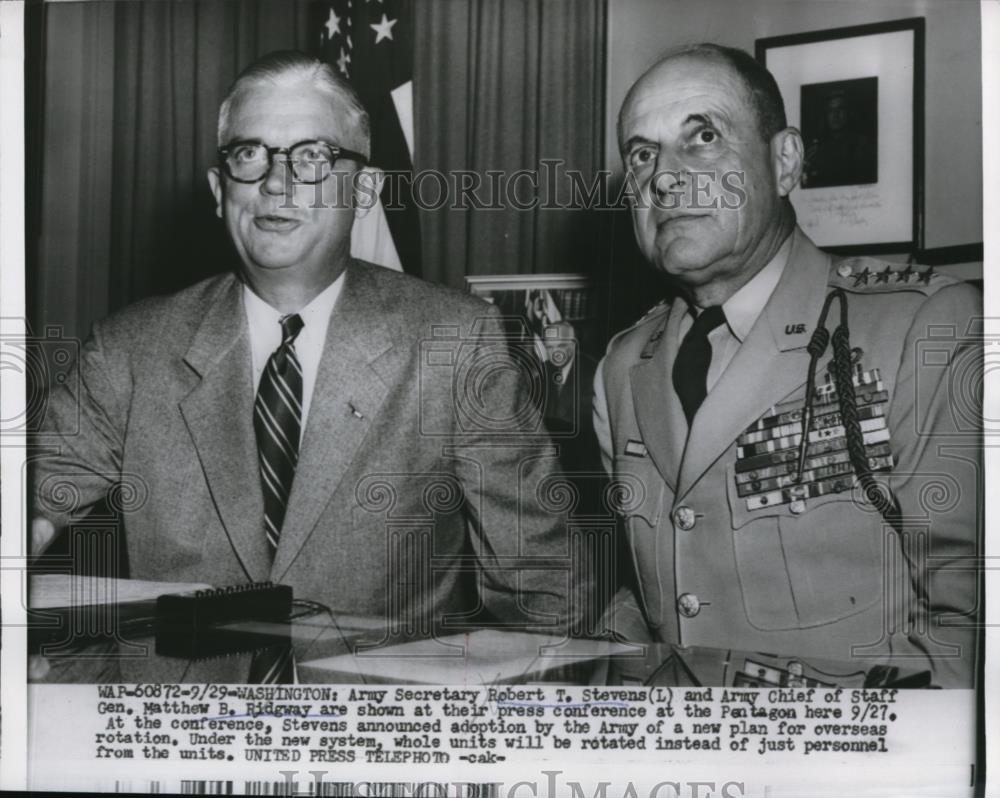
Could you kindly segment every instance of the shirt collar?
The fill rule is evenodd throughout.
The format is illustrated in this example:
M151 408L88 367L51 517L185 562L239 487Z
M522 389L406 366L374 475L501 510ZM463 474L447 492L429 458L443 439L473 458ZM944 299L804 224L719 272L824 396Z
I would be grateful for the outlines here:
M729 299L722 306L728 327L732 333L741 343L748 335L778 283L785 268L791 248L792 236L789 235L770 261Z
M304 307L297 312L303 322L303 335L321 328L325 330L329 318L343 285L346 269L328 286L315 297ZM274 308L254 292L247 283L244 283L244 301L251 333L262 331L273 332L280 342L280 320L287 315Z

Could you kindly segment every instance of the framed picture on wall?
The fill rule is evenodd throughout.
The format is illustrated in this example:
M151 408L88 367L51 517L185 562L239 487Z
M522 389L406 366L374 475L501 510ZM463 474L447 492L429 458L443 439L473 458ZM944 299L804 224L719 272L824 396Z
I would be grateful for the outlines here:
M529 334L539 339L539 355L545 360L544 343L547 329L552 340L572 334L581 351L598 358L602 355L604 342L599 338L605 325L599 306L596 283L589 277L581 274L535 274L531 275L490 275L466 277L467 289L473 294L497 306L509 325L522 323ZM552 328L565 331L555 332Z
M802 181L791 196L801 228L821 247L847 253L877 253L918 250L923 242L924 18L909 19L763 38L756 41L756 57L775 77L785 102L788 123L801 131L806 151Z
M561 447L567 469L600 469L600 464L589 442L592 437L591 411L594 377L597 365L604 352L606 320L601 309L600 294L594 280L583 274L537 274L471 276L466 278L467 290L496 306L501 312L508 342L520 353L519 363L526 371L530 388L540 407L546 427L556 439L573 438L578 445L562 442Z

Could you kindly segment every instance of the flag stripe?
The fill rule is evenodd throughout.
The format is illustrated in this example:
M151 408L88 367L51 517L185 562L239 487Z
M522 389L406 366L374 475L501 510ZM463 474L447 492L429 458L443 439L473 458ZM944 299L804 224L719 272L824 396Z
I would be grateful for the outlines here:
M407 0L328 0L315 3L310 24L319 56L353 84L369 114L372 146L371 162L388 173L412 174L414 153L413 106L412 98L413 58L412 4ZM378 203L368 213L356 218L352 232L351 252L353 256L418 276L422 274L420 221L408 180L386 180Z

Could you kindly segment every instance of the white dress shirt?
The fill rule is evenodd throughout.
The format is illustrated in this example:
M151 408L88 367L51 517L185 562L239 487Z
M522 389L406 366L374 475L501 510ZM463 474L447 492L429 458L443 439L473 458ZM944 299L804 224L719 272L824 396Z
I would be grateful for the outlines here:
M332 310L341 291L344 278L343 272L338 278L319 294L306 306L297 312L303 322L303 327L294 341L294 349L302 370L303 386L301 432L304 433L314 387ZM249 331L254 392L255 397L260 379L269 358L280 345L282 337L280 321L286 314L275 309L253 292L248 285L244 284L243 298Z
M786 265L791 247L792 236L790 234L769 263L721 306L727 322L712 330L708 336L712 349L712 357L706 379L707 392L711 390L735 355L757 320L778 283ZM679 342L693 325L694 318L689 312L681 321L679 329Z

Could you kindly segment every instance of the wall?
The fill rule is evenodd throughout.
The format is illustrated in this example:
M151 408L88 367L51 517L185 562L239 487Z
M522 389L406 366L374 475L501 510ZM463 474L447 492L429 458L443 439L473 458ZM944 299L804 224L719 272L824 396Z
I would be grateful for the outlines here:
M742 48L753 54L756 38L920 16L926 17L925 74L925 198L926 249L982 242L982 144L980 7L974 0L746 0L609 0L608 33L606 155L607 169L621 171L615 134L615 118L629 86L659 55L677 44L710 41Z

